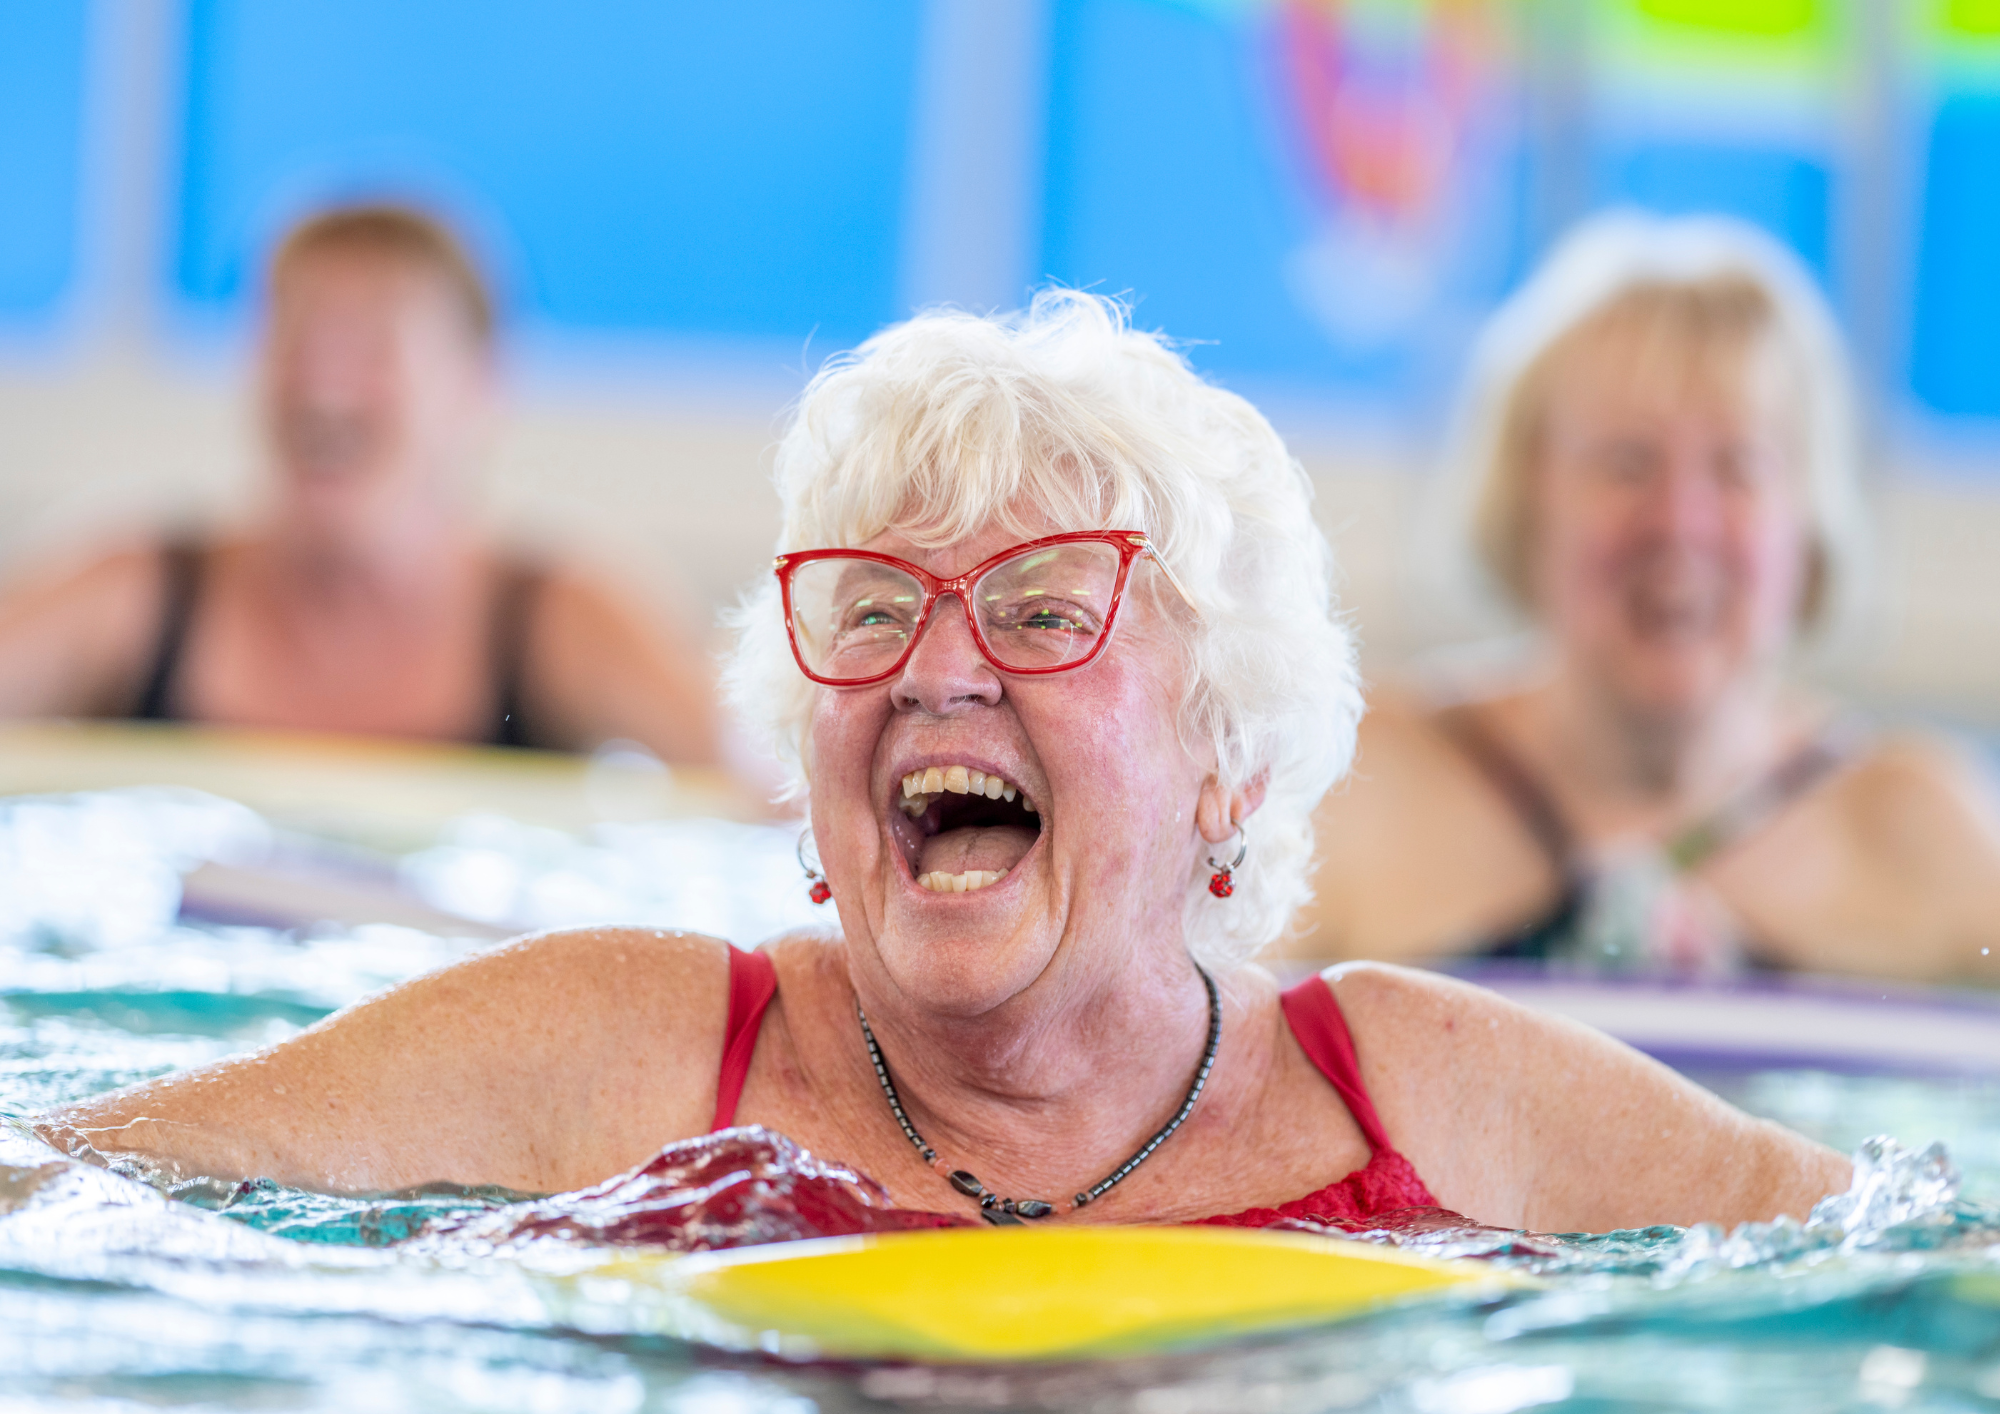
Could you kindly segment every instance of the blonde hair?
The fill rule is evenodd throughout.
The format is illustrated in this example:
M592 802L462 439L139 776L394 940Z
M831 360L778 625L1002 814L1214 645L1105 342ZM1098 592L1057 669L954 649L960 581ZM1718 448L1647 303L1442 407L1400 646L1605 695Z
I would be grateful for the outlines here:
M1647 353L1749 348L1767 341L1793 374L1811 544L1799 615L1803 627L1821 626L1852 593L1865 538L1859 494L1858 437L1849 374L1834 321L1811 282L1791 254L1754 228L1722 217L1666 220L1621 211L1588 221L1566 238L1526 285L1491 318L1475 350L1449 464L1459 481L1460 517L1482 568L1518 609L1532 612L1532 471L1548 406L1564 357L1590 339L1635 329L1648 344Z
M491 290L465 245L444 223L414 209L386 203L331 208L295 224L278 244L270 260L268 280L274 291L288 270L311 255L333 252L368 254L392 259L428 276L446 294L477 346L489 347L495 338L496 314Z
M1183 744L1212 747L1224 788L1262 781L1266 790L1234 897L1222 907L1206 894L1207 869L1190 872L1185 916L1188 947L1204 965L1227 967L1278 937L1308 893L1312 808L1350 763L1362 705L1350 636L1332 608L1333 553L1310 516L1310 483L1268 422L1244 399L1206 383L1158 336L1132 330L1120 304L1079 291L1042 292L1025 312L995 318L937 310L887 329L820 371L800 399L776 455L775 478L784 509L778 550L859 545L892 527L924 546L947 545L996 524L1028 537L1056 528L1144 530L1194 598L1201 620L1162 611L1178 635L1189 669L1177 723ZM733 703L771 735L799 797L811 773L804 740L815 691L790 658L775 581L765 581L732 616L739 636L726 680ZM1162 605L1157 576L1139 572L1138 591Z

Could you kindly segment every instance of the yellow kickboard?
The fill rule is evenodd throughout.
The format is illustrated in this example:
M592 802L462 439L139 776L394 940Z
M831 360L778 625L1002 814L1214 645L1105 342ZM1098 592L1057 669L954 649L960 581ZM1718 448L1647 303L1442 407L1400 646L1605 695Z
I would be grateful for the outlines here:
M679 1257L627 1257L592 1269L591 1284L602 1293L607 1280L635 1295L665 1296L685 1314L669 1324L690 1337L796 1356L974 1362L1029 1361L1132 1354L1348 1318L1411 1298L1452 1292L1475 1297L1522 1283L1487 1266L1414 1257L1380 1245L1305 1235L1219 1228L1060 1227L1022 1230L954 1230L795 1242Z

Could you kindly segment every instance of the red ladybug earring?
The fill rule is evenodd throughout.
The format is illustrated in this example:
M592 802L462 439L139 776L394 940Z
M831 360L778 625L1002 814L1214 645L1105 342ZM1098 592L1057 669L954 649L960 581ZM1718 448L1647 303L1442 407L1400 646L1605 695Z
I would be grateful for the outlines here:
M797 857L803 871L810 882L809 897L814 904L824 904L832 898L832 891L818 866L816 854L813 862L808 862L805 852L807 841L812 838L811 828L807 827L798 839Z
M1233 871L1241 865L1247 854L1247 836L1240 822L1236 825L1239 847L1234 858L1226 864L1220 863L1211 856L1207 862L1214 871L1208 884L1208 890L1217 899L1229 898L1234 893Z

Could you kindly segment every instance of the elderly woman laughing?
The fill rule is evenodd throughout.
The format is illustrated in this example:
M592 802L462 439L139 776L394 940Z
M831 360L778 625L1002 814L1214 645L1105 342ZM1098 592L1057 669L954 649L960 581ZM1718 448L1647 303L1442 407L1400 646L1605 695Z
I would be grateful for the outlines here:
M1433 1202L1491 1223L1569 1230L1799 1214L1846 1179L1842 1159L1723 1103L1611 1040L1451 980L1375 965L1331 971L1287 992L1247 959L1277 936L1304 893L1313 805L1348 765L1360 706L1347 633L1330 608L1331 554L1309 515L1307 482L1265 420L1096 297L1060 291L1009 320L934 313L886 331L815 379L778 454L785 518L775 576L743 612L732 686L738 703L771 725L810 795L815 897L830 897L839 926L742 953L710 939L610 928L543 935L443 970L356 1006L263 1053L127 1090L48 1116L45 1131L75 1149L145 1154L183 1170L358 1192L447 1180L553 1192L639 1164L664 1143L756 1123L876 1177L898 1206L1008 1222L1348 1221Z

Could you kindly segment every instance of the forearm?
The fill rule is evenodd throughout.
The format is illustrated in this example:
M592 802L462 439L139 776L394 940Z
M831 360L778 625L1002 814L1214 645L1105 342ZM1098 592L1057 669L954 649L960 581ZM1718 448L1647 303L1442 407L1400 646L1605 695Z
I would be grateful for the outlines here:
M73 1158L119 1166L133 1160L175 1181L200 1176L231 1180L265 1177L292 1186L330 1192L376 1192L424 1181L401 1172L402 1164L370 1135L354 1133L334 1116L319 1124L281 1104L260 1104L244 1096L227 1063L64 1106L38 1117L34 1127L43 1139Z
M1846 1191L1853 1178L1852 1163L1844 1156L1772 1122L1759 1120L1751 1122L1762 1131L1754 1190L1746 1192L1732 1221L1769 1220L1781 1215L1804 1221L1821 1198Z

